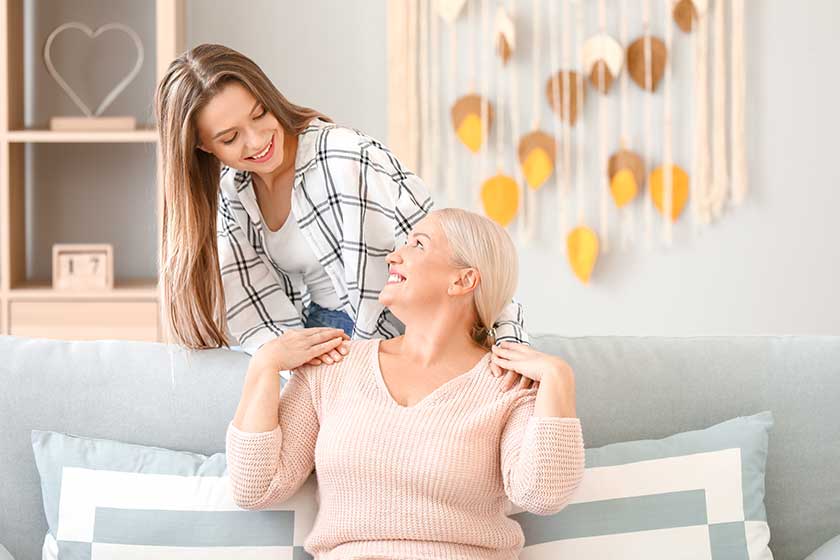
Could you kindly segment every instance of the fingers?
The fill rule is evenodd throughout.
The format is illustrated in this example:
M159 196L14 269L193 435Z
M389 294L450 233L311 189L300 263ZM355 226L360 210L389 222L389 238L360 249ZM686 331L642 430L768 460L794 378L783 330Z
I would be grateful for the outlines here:
M309 365L316 366L323 364L321 363L323 363L320 359L316 358L315 358L306 363Z
M517 343L515 343L508 341L501 341L497 347L512 352L516 354L524 355L533 349L529 345Z
M503 380L502 387L503 391L508 391L512 389L516 384L520 376L516 373L512 371L508 371Z
M306 329L306 335L311 343L315 344L328 341L334 338L339 338L343 340L348 340L349 338L345 332L341 329L331 328L312 328Z
M493 355L510 360L517 359L522 357L520 352L514 349L496 346L493 346L492 349Z
M334 349L328 352L320 358L329 364L340 362L343 358L343 355L339 351Z
M335 349L342 344L343 340L341 337L335 337L322 342L321 342L310 347L309 352L312 357L321 357L325 362L330 363L324 358L329 357L324 355Z
M506 359L501 357L495 354L491 358L491 363L495 364L502 368L507 369L515 369L513 361Z
M519 388L522 389L529 389L532 385L533 380L524 376L520 380L519 384Z
M491 372L493 376L497 378L501 376L503 372L501 368L497 365L491 361L490 366Z

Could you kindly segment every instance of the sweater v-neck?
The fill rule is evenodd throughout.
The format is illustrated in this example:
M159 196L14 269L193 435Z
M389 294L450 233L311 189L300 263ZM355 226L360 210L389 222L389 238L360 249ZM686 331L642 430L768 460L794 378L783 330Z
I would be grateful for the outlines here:
M405 410L413 410L433 405L444 400L446 396L454 394L479 372L485 371L486 365L489 360L490 352L486 354L468 370L455 376L437 387L412 406L402 405L396 400L386 384L379 359L381 339L376 339L370 352L371 364L376 380L386 399L393 406Z

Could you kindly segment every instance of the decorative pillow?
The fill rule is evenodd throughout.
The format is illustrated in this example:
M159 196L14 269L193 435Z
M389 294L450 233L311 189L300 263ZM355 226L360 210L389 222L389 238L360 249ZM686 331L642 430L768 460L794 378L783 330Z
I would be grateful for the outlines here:
M591 558L666 560L677 558L684 560L773 560L768 545L770 537L764 505L764 481L769 431L774 421L770 411L746 417L738 417L703 430L680 433L658 440L645 440L617 443L586 450L586 468L583 480L568 505L554 516L539 516L513 509L513 516L522 526L527 540L520 559Z
M313 524L317 510L315 475L311 476L298 493L286 502L262 511L243 510L236 506L229 492L225 457L222 452L209 456L33 429L31 436L36 463L40 474L44 506L49 528L43 550L45 559L138 558L175 559L192 558L297 559L311 558L301 547Z

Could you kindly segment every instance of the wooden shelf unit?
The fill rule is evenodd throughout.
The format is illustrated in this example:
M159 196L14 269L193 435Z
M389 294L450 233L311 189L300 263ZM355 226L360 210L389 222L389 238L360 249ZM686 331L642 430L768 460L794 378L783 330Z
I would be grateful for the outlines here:
M0 335L13 335L76 339L105 339L160 340L158 278L127 280L117 276L114 289L106 291L74 292L53 290L49 281L34 281L26 278L26 248L24 152L26 144L43 143L158 143L153 122L133 131L102 131L80 132L26 129L24 125L24 0L0 0ZM149 3L149 9L155 9L155 80L159 81L169 64L185 47L185 0L157 0ZM157 235L161 232L162 191L160 151L156 149Z

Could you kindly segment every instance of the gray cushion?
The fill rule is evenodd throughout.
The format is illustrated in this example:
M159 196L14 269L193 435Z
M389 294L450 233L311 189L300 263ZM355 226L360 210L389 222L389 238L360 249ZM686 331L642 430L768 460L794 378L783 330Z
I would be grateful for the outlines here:
M805 560L836 560L840 559L840 534L827 542L820 547L808 556Z
M563 355L576 369L579 411L588 448L615 442L664 437L679 432L700 429L737 416L771 410L775 421L768 456L765 504L772 537L770 544L776 560L800 560L840 531L840 477L835 476L840 454L835 435L840 432L840 337L576 337L536 336L535 346ZM189 352L160 344L116 341L70 342L0 337L0 416L3 420L0 438L0 541L19 559L38 558L47 528L30 441L31 429L59 431L208 454L223 450L225 429L237 406L249 356L226 350Z

